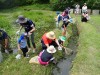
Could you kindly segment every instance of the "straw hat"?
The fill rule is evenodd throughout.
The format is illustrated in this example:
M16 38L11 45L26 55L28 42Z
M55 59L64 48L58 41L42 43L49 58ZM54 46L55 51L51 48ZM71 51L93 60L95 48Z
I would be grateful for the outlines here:
M65 36L61 36L59 37L61 41L65 41L66 39L66 37Z
M55 33L53 31L49 31L51 32L46 33L46 37L50 39L55 39Z
M23 16L24 15L19 15L17 20L15 21L18 23L26 23L28 19Z
M47 50L48 53L55 53L56 51L56 50L53 45L52 45L48 47Z

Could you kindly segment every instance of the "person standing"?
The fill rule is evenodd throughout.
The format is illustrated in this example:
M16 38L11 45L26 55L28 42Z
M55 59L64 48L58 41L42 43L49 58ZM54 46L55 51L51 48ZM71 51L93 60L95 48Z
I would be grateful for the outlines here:
M81 5L77 4L75 6L75 15L79 14L80 6Z
M34 40L34 35L35 27L35 23L34 23L30 20L26 18L22 15L19 15L17 20L15 21L20 24L21 27L20 28L16 33L19 34L22 28L24 28L25 32L27 36L28 37L26 37L29 50L31 49L30 42L30 38L32 43L32 44L34 48L33 53L35 52L36 48L36 46Z
M82 13L87 12L87 6L85 2L82 8Z

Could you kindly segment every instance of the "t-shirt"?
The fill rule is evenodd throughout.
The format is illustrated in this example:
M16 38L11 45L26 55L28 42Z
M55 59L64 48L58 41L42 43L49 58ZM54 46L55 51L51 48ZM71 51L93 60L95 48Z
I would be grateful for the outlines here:
M41 60L44 62L48 62L52 57L53 59L53 55L52 54L47 52L47 50L44 50L44 51L41 56Z
M50 44L53 40L49 39L46 37L46 32L42 37L42 39L45 45L46 44Z
M25 48L27 46L27 42L26 39L23 39L19 38L18 43L20 44L20 48Z
M0 30L1 35L0 36L0 40L8 39L7 38L8 36L6 32L2 30Z
M27 33L34 28L32 27L35 27L35 24L30 20L29 20L25 23L20 23L21 26L24 27L26 33L27 31Z
M83 6L82 9L82 11L86 11L87 10L87 6Z
M78 5L76 5L75 8L78 9L81 7Z
M60 39L58 40L59 44L63 45L63 41L61 41Z

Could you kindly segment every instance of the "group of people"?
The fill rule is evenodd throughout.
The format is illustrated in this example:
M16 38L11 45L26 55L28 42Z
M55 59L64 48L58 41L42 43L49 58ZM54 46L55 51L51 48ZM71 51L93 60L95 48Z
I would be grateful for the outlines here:
M83 6L82 5L82 10L81 21L83 22L87 22L90 18L88 14L88 12L87 8L88 10L87 5L85 2ZM80 6L81 5L77 4L75 6L75 15L78 15L80 12Z
M60 14L60 12L57 12L56 25L58 27L60 27L59 23L60 23L61 20L63 22L61 28L62 30L62 36L59 37L59 39L57 39L55 33L52 31L51 31L44 33L44 34L41 38L41 43L42 49L38 56L38 60L41 65L47 65L50 63L48 62L54 61L55 57L54 59L53 54L54 53L58 50L55 49L59 48L57 49L59 50L63 50L61 49L66 47L63 46L64 41L65 43L66 37L66 33L67 25L68 27L69 23L72 23L72 18L70 16L70 9L69 7L67 8ZM29 53L31 49L34 54L36 51L36 45L34 41L34 33L36 29L35 27L35 23L31 20L27 18L26 19L23 15L19 15L17 21L16 19L16 24L17 22L20 26L19 30L15 33L18 35L19 35L22 29L23 28L24 28L24 32L22 33L17 41L18 45L18 56L17 54L16 59L20 59L23 53L23 56L29 58ZM3 51L8 54L9 54L10 51L9 46L9 40L10 38L6 32L2 30L0 30L0 44L3 50L1 51ZM82 8L82 22L87 22L88 20L87 7L85 2L84 5ZM77 14L79 10L77 10L81 7L78 5L76 5L76 12ZM32 50L31 44L32 43L33 48ZM22 53L22 54L20 53L21 51Z
M23 27L25 31L22 33L18 40L18 55L15 57L18 59L20 59L21 56L20 51L22 51L23 55L23 56L28 58L29 56L28 52L31 50L30 42L30 40L34 49L33 50L33 54L36 50L36 46L34 40L35 25L35 23L30 20L26 18L22 15L20 15L16 21L19 25L20 23L21 28L20 26L20 29L16 32L18 36L20 32ZM41 39L41 42L42 50L39 54L39 56L38 61L39 61L41 65L45 65L49 64L49 62L54 60L54 58L52 54L56 52L56 48L58 48L58 50L62 50L63 46L63 42L67 39L66 38L65 36L61 36L58 41L58 38L57 40L55 33L52 31L51 31L44 33L44 34Z
M17 36L19 35L23 27L24 31L25 32L21 33L21 34L17 41L18 45L18 54L16 55L16 59L20 59L22 56L28 58L29 56L29 51L31 50L33 50L33 54L36 50L36 45L34 41L35 24L32 20L29 19L24 17L23 15L19 15L17 21L16 19L16 24L17 22L20 26L19 30L16 32ZM58 50L56 50L57 47L59 51L60 49L61 51L63 47L63 43L66 39L66 37L64 36L60 36L59 39L57 39L55 33L52 31L51 31L44 33L44 34L41 38L41 43L42 49L40 53L39 54L38 60L41 65L48 65L49 63L50 62L54 60L53 53L54 53ZM8 54L9 54L10 51L9 46L10 48L9 44L10 42L9 43L10 38L7 33L3 30L0 30L0 44L3 49L2 51L3 51ZM32 49L31 44L32 42L33 49Z

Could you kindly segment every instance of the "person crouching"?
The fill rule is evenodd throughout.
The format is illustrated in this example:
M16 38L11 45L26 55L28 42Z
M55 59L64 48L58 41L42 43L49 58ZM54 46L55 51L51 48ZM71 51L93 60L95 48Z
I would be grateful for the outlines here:
M56 58L53 57L53 53L57 52L56 51L56 50L53 45L52 45L47 48L47 49L40 52L38 60L41 65L47 65Z
M87 22L90 18L88 14L88 12L84 12L83 14L82 12L82 17L81 21L83 22Z

